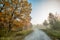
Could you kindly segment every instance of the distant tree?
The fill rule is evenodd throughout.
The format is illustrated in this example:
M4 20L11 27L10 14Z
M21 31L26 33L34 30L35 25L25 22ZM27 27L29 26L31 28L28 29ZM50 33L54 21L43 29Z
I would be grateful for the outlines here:
M47 20L46 19L43 23L44 26L47 26L48 24Z
M56 30L60 30L60 19L59 21L57 16L52 14L53 13L49 13L49 18L48 16L49 20L49 24L51 28L51 29Z

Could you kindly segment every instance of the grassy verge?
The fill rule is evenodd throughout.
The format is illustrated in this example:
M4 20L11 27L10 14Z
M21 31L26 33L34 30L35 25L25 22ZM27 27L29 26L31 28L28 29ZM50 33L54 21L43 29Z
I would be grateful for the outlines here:
M55 40L58 39L60 40L60 31L54 30L43 30L46 34L47 32L47 36L48 35L53 39Z
M26 36L32 32L32 30L24 30L22 31L14 32L10 32L9 35L8 33L6 37L0 37L0 40L23 40L25 36Z

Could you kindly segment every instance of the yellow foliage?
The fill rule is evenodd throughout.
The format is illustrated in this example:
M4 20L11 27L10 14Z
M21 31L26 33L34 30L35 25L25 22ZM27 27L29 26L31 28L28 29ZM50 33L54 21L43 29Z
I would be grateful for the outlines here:
M2 14L2 12L0 12L0 17Z
M17 4L18 2L18 0L12 0L13 4Z
M1 20L4 21L4 19L5 18L1 17Z
M5 6L10 6L9 2L5 2Z
M15 8L11 7L10 6L9 11L13 11L14 9Z
M31 8L30 8L30 4L27 2L27 0L26 1L25 0L23 1L21 0L21 2L20 3L18 3L18 0L11 0L11 3L8 2L8 0L7 0L7 2L5 0L4 1L2 0L3 1L3 4L6 4L4 5L3 9L1 10L1 12L0 12L0 20L3 20L1 22L3 21L3 23L4 25L7 25L8 27L22 27L22 28L24 27L27 26L28 23L30 22L31 18L30 18L30 12L32 11L30 10ZM3 13L2 13L2 10L3 10ZM17 20L17 17L19 20ZM20 10L19 12L18 10ZM6 24L4 24L5 22ZM9 24L10 26L8 26ZM7 7L9 7L7 8ZM19 21L19 20L21 20Z

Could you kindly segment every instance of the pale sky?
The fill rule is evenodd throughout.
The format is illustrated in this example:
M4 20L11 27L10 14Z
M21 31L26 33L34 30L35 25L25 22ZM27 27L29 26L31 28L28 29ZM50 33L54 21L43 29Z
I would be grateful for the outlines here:
M32 7L31 18L32 16L31 23L34 24L39 24L43 23L44 20L47 19L49 12L55 13L57 13L55 12L60 13L60 0L28 0L31 4L32 2Z

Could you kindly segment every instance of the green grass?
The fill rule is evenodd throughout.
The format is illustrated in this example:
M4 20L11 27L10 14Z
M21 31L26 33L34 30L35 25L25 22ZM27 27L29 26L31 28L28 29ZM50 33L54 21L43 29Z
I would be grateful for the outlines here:
M51 30L52 31L48 30L47 33L48 33L52 36L58 38L60 38L60 31L53 30L55 31Z
M60 31L54 30L43 30L46 34L47 32L47 36L48 34L51 38L58 39L60 38Z
M22 30L24 31L17 32L16 35L17 36L21 35L22 36L26 36L32 32L32 30Z
M8 33L6 36L2 37L0 37L0 40L24 40L22 39L33 31L31 30L22 30L24 31L12 32Z

